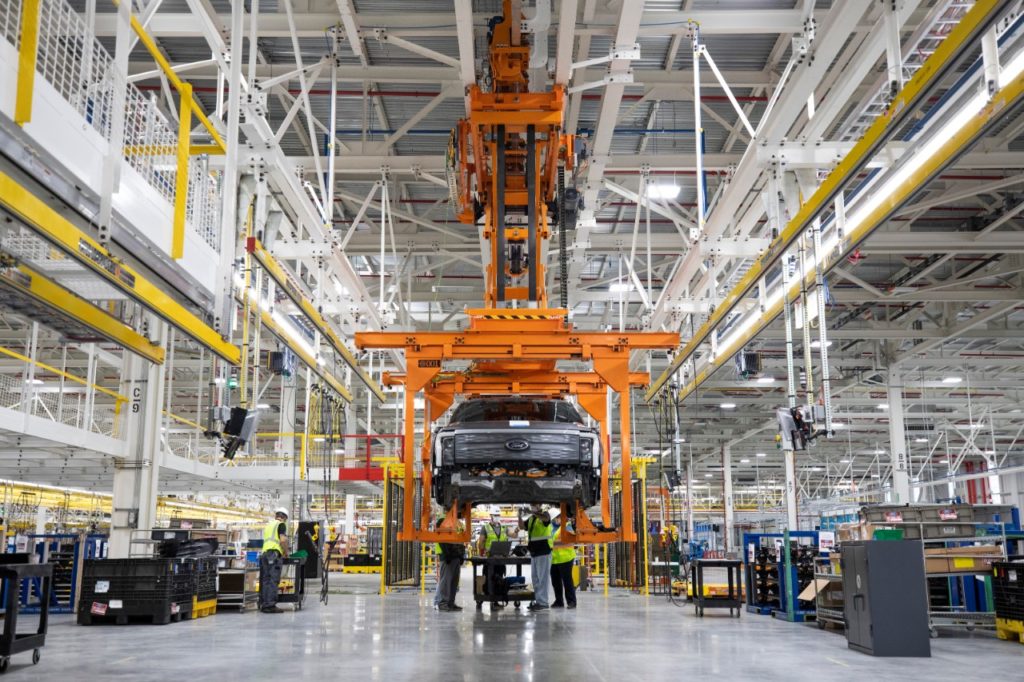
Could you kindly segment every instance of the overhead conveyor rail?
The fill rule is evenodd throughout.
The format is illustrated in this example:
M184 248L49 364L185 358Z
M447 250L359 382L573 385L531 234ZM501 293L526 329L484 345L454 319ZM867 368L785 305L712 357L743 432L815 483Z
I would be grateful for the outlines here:
M998 0L981 0L969 11L893 100L887 111L878 118L861 139L803 204L797 213L714 310L710 316L676 352L669 367L653 382L644 399L649 402L694 355L698 349L732 317L738 306L773 270L787 251L813 222L829 210L830 205L887 142L895 136L909 117L914 114L943 81L977 46L978 39L995 24L1007 4ZM857 233L849 232L840 246L847 251L865 238L898 204L891 197L882 203L887 209L877 222L864 221ZM730 349L719 348L701 376L690 381L692 386L699 385L707 375L734 354L742 344L731 344ZM762 314L761 323L755 326L762 328L781 311L781 301ZM916 190L934 174L921 169L914 177ZM947 159L952 160L966 149L966 142ZM990 108L986 110L995 118L1004 113ZM999 92L1003 97L1013 94L1010 87Z
M87 336L81 331L74 333L76 329L95 334L151 362L162 364L165 357L164 349L150 341L120 320L48 279L24 264L15 265L10 264L0 268L0 290L3 294L5 306L70 336Z
M28 227L118 291L122 292L232 365L241 364L241 350L223 337L196 315L118 258L98 242L74 225L8 174L0 172L0 205ZM105 321L87 314L85 318L98 325ZM144 356L143 347L130 349Z
M247 239L247 250L254 259L301 311L308 320L333 349L352 370L364 385L383 403L386 397L382 388L359 364L357 359L342 341L310 299L303 292L284 268L263 246L254 236Z

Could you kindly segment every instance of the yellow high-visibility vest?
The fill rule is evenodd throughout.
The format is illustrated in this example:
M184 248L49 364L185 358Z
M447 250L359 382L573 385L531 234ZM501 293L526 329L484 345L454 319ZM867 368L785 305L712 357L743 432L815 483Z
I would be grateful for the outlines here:
M263 544L262 551L265 552L273 550L283 555L283 549L279 540L279 528L282 521L275 519L266 523L263 532Z
M560 564L575 561L577 554L574 547L562 547L564 548L555 547L552 551L552 564ZM556 543L560 541L561 535L561 527L553 534L553 542Z

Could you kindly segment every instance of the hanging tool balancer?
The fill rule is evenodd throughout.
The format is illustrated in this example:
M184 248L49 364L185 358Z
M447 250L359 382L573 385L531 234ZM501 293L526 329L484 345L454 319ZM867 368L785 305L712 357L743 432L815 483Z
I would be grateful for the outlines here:
M489 33L489 76L482 81L491 89L487 93L478 85L469 86L470 116L460 121L453 132L448 153L449 183L461 223L474 224L484 217L482 236L490 243L485 302L487 308L509 307L509 301L529 302L540 308L547 308L544 260L545 241L550 238L550 222L558 215L559 178L573 166L573 138L561 129L565 94L563 87L555 84L551 91L531 92L529 86L530 37L522 33L522 17L518 2L504 0L502 17L492 20Z

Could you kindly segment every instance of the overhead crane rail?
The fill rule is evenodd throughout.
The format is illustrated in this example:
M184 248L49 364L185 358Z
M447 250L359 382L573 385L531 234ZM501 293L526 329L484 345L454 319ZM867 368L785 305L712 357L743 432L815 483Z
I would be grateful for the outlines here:
M254 259L301 311L323 338L353 371L360 380L374 395L379 401L384 401L386 397L380 385L360 366L359 362L324 318L322 314L275 258L266 250L256 237L248 237L246 247L248 252ZM345 400L351 400L351 392Z
M9 175L0 172L0 205L28 227L111 286L128 296L230 364L238 366L241 360L241 350L222 336L205 322L65 218ZM77 308L82 323L102 334L115 333L107 319L93 309ZM155 362L163 360L152 349L152 344L141 344L122 333L122 342L130 350Z

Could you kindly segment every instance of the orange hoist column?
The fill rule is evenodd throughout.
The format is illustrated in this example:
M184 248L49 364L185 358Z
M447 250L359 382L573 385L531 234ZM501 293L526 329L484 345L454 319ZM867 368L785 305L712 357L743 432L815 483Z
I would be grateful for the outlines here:
M621 525L613 530L609 503L611 495L611 425L606 403L609 388L620 394L619 437L622 479L631 479L629 386L649 384L649 374L628 372L631 352L675 348L680 340L677 333L615 333L573 330L566 309L548 309L543 258L545 243L550 237L549 205L555 206L560 170L573 170L573 138L562 131L566 97L561 85L540 93L529 91L529 38L521 33L522 11L519 0L504 0L502 18L490 26L487 89L474 85L469 87L470 114L453 129L446 158L451 199L461 222L481 226L481 237L488 242L483 309L467 310L470 325L461 332L357 332L355 340L360 349L405 349L406 374L388 376L385 382L405 384L404 476L406 491L400 540L463 542L470 540L470 505L456 501L437 530L431 515L431 422L442 415L457 395L510 394L549 396L577 395L581 406L600 423L603 452L601 479L601 529L594 526L581 508L576 509L575 534L564 533L570 542L634 541L638 535L632 525L632 486L623 485ZM415 397L421 391L425 391L424 442L415 461ZM590 362L591 372L558 372L559 360ZM442 371L446 361L470 361L470 369L460 372ZM422 504L417 525L414 491L418 482ZM460 517L465 525L462 533L457 530Z

